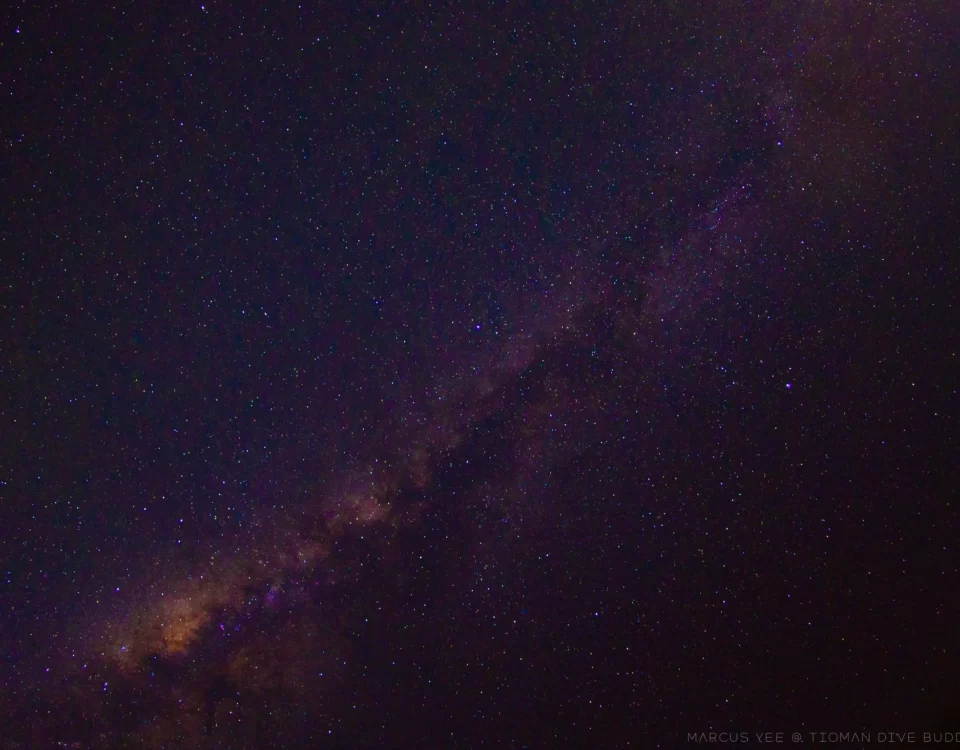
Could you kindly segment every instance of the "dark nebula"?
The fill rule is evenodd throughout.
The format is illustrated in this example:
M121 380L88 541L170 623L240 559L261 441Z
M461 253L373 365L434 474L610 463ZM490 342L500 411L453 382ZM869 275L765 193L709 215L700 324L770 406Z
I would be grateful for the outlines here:
M958 12L950 3L889 2L292 4L69 5L15 3L3 9L0 307L0 748L691 747L701 732L759 745L757 734L839 732L960 732L960 566L956 496L957 236Z

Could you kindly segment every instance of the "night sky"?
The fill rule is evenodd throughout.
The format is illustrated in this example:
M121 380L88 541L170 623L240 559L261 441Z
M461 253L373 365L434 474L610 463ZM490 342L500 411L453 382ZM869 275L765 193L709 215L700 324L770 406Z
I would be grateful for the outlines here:
M792 732L870 731L960 731L960 568L956 429L959 13L952 2L545 2L255 5L197 0L187 4L14 3L0 11L0 645L0 736L3 748L52 747L686 747L691 732Z

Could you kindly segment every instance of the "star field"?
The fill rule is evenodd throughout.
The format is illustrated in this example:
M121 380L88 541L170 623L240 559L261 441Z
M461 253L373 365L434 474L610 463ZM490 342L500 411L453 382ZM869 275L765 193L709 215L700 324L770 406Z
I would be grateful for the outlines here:
M692 732L957 731L959 567L953 466L956 461L956 293L957 17L947 3L581 3L205 4L8 7L3 12L0 332L0 693L3 747L685 747Z

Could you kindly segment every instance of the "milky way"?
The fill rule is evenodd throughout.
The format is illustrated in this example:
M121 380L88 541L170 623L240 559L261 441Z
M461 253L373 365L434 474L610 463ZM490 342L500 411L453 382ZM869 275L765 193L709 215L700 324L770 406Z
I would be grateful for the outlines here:
M957 662L956 519L951 501L955 349L955 209L947 186L956 171L955 13L908 3L712 5L640 2L630 6L449 8L355 6L114 10L98 18L25 9L7 27L9 205L0 236L16 257L3 287L3 613L4 747L491 747L686 746L690 731L955 731Z

